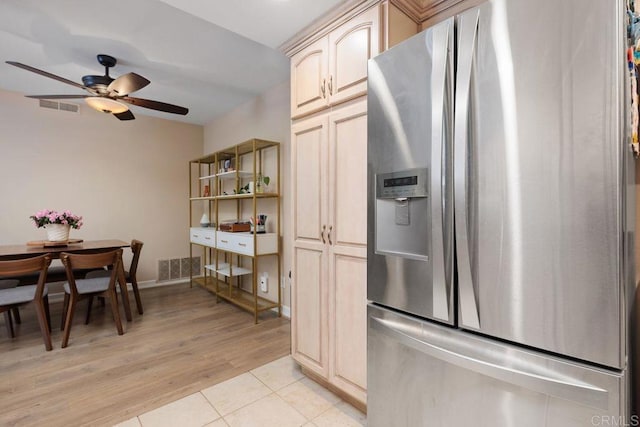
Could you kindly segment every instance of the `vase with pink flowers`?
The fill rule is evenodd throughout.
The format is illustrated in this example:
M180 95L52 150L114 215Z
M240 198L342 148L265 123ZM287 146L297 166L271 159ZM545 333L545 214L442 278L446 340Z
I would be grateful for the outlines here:
M60 212L46 209L37 212L29 218L33 220L36 227L40 228L44 227L47 232L47 240L54 242L68 241L69 237L70 228L79 229L83 226L82 216L75 215L68 210Z

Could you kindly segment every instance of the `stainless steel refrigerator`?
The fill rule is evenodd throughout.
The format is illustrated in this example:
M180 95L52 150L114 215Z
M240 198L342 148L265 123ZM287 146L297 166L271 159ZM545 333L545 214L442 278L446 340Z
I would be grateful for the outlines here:
M635 289L633 254L635 203L633 192L634 165L627 139L627 78L625 56L625 6L622 0L491 0L441 22L369 61L368 114L368 403L368 426L577 426L640 425L640 420L631 414L631 306Z

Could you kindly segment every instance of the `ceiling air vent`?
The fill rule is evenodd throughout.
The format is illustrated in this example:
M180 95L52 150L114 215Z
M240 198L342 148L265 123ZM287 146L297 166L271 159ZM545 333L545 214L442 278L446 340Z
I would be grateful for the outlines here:
M40 99L39 102L40 107L76 113L79 113L79 106L78 104L59 102L44 99Z

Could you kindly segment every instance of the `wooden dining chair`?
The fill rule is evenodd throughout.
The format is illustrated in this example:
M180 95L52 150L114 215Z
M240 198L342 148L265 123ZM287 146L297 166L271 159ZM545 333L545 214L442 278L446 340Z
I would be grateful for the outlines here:
M9 276L39 272L39 277L37 285L30 285L0 289L0 312L4 313L6 323L8 332L11 338L15 337L10 311L17 313L17 308L30 303L34 303L45 347L47 351L52 350L51 336L50 332L51 328L50 316L48 300L48 288L46 284L47 269L51 262L50 255L43 255L37 257L7 261L0 261L0 275ZM16 322L20 323L19 314L15 314Z
M4 312L5 320L7 326L12 326L9 322L12 322L11 315L14 318L16 323L19 324L21 323L20 313L18 307L14 307L12 310ZM17 287L20 283L20 281L16 279L0 279L0 290L4 289L8 289ZM13 337L10 330L8 328L9 337Z
M115 286L122 273L122 248L113 251L91 254L76 254L63 252L60 256L67 273L67 281L63 286L65 292L63 308L63 315L61 327L63 331L62 349L67 346L77 302L84 299L92 300L95 295L109 299L113 316L119 336L124 333L119 311ZM106 266L109 270L109 276L75 280L74 269L98 268ZM87 318L85 323L89 323Z
M140 295L136 274L141 251L144 243L134 238L131 243L131 248L133 256L129 270L124 272L127 283L131 283L135 298L138 312L141 316L143 313L143 308ZM97 270L87 273L86 278L106 277L109 276L110 272L105 270ZM90 317L90 305L86 316Z

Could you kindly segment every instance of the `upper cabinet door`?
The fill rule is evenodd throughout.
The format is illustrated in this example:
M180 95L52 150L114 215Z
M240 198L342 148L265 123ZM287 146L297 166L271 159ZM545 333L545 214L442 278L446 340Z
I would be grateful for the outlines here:
M380 52L380 35L379 31L381 15L379 6L375 6L355 17L329 34L329 73L327 85L330 103L333 104L353 98L366 93L367 85L367 61Z
M328 91L328 41L325 36L298 53L291 58L291 116L294 117L318 110L327 106L329 94Z

